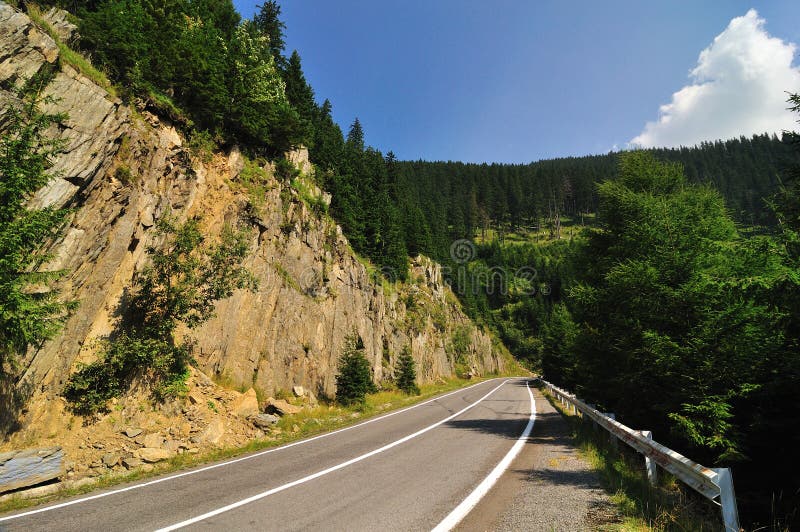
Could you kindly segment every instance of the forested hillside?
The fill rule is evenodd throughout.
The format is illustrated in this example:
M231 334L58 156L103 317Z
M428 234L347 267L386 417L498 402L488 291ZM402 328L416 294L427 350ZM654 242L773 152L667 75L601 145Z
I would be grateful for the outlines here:
M598 209L597 183L618 176L618 152L605 155L553 159L526 164L468 164L456 162L403 162L397 165L398 185L404 216L410 225L409 248L430 247L445 253L447 241L429 242L423 231L428 229L434 240L443 234L452 239L469 237L490 227L501 232L537 229L556 224L558 218L568 217L580 220L582 215L593 213ZM774 194L785 169L800 162L800 157L787 138L759 135L754 137L704 143L690 148L649 150L660 160L682 163L688 182L711 185L722 193L728 209L737 221L750 225L774 225L775 218L764 200ZM421 234L420 225L426 225Z

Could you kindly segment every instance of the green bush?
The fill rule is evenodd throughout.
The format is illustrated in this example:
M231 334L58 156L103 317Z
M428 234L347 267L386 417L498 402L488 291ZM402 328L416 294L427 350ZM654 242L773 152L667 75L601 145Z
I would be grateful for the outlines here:
M346 337L344 350L339 360L339 372L336 378L336 401L344 406L356 404L363 405L367 394L377 392L377 389L371 378L371 367L364 353L364 345L358 334Z
M73 411L81 415L90 415L107 411L107 404L109 400L124 393L132 379L139 377L151 384L154 397L159 400L182 395L186 390L185 382L188 377L188 364L192 361L190 345L174 345L147 332L135 331L130 333L124 333L112 341L105 341L99 360L83 367L70 378L63 392Z

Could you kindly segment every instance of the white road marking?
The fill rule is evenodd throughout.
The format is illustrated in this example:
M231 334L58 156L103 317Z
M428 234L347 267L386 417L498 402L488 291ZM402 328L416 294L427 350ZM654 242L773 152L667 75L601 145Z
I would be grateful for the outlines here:
M507 379L479 399L457 412L440 421L393 442L374 450L326 469L261 493L241 500L195 517L158 530L156 532L167 532L179 529L199 522L251 503L267 497L274 494L315 479L344 468L386 451L421 435L447 422L469 410L491 395L508 381Z
M411 410L494 380L494 378L471 385L428 400L354 425L288 444L283 446L262 451L242 457L185 472L114 490L93 495L5 517L0 517L0 522L12 520L36 514L50 511L109 496L134 490L199 473L259 457L293 447L301 445L373 423Z
M445 532L451 530L462 521L477 504L485 496L516 457L526 442L533 428L536 416L535 400L527 381L526 386L530 396L531 414L527 425L518 439L506 455L480 484L443 520L434 528L432 532Z

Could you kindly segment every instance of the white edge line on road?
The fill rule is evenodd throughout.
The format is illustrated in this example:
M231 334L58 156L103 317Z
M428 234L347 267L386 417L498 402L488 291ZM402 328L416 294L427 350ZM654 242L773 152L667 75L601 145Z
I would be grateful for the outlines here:
M156 479L142 483L65 502L0 518L0 522L12 520L36 514L54 510L120 493L126 492L195 474L259 457L293 447L301 445L385 419L425 405L497 379L493 378L438 396L417 404L353 425L278 447L258 452L253 454L173 475Z
M435 423L395 441L349 460L288 483L211 511L195 517L158 530L155 532L170 532L199 522L240 507L293 487L310 481L336 471L342 469L388 450L423 434L449 421L474 407L491 395L509 380L505 380L479 399L453 414Z
M536 416L535 400L530 388L529 382L525 383L530 396L531 408L531 414L527 425L521 435L506 455L480 484L443 520L434 528L432 532L445 532L451 530L460 523L496 483L518 454L526 442L533 428Z

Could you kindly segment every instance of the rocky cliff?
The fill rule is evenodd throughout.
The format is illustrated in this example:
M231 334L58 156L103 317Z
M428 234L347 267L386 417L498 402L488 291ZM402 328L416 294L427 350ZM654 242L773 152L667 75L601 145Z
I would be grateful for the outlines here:
M213 240L226 223L246 227L251 237L246 265L260 281L256 292L242 291L217 304L216 317L194 332L198 370L229 389L252 387L265 397L299 385L320 395L333 396L336 364L346 335L357 332L364 342L376 383L391 375L401 348L410 346L422 382L454 374L457 359L466 371L481 374L503 369L504 359L493 347L491 339L472 325L443 281L439 267L423 257L414 260L409 284L388 285L354 254L338 226L320 207L330 200L313 184L313 170L303 149L289 155L304 174L291 182L277 178L269 162L256 167L235 150L203 156L186 148L184 138L171 124L148 111L145 105L129 107L60 59L58 45L25 15L0 1L0 100L5 106L14 97L12 88L47 67L59 66L46 91L56 99L47 110L67 113L68 118L50 133L66 140L65 152L57 158L53 172L58 176L32 199L32 206L66 206L74 210L67 229L51 247L52 259L46 267L68 272L58 287L63 296L80 302L58 337L26 355L17 384L30 395L19 429L6 446L43 437L45 428L64 425L61 389L76 364L96 359L96 340L112 332L123 292L146 262L145 247L156 244L153 223L167 211L184 218L201 215L205 232ZM198 372L194 378L208 384L209 380ZM254 186L253 171L261 178Z

